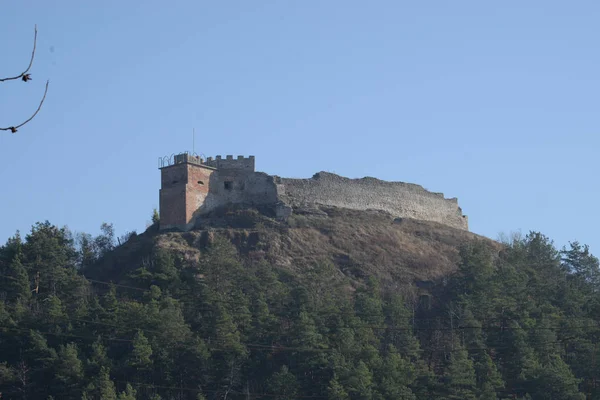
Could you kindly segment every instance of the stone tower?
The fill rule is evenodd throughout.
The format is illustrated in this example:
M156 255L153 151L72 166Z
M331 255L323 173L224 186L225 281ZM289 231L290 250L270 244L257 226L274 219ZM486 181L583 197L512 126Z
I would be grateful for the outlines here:
M161 167L161 187L159 194L160 229L167 229L176 228L189 231L193 226L196 212L203 204L208 194L211 177L216 168L205 164L200 157L184 153L175 155L173 164Z
M246 157L239 156L235 160L232 155L227 155L225 159L220 156L209 157L205 160L185 152L177 155L165 165L160 166L161 173L160 206L160 230L174 229L186 231L193 228L198 216L209 212L220 206L229 204L252 203L273 203L277 200L274 188L265 196L265 187L272 178L265 174L255 175L255 156Z

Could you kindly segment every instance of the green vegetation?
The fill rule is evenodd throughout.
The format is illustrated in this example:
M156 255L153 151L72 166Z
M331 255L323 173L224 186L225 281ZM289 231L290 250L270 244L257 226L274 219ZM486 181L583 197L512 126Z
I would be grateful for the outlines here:
M160 220L159 214L156 208L154 210L153 208L152 220L152 224L157 224L161 221Z
M344 276L333 263L323 260L297 274L249 251L242 251L222 236L212 234L205 244L189 244L189 257L160 245L151 232L115 239L111 224L104 224L100 236L76 235L47 223L37 223L23 239L18 233L0 248L0 391L2 399L128 399L367 399L534 399L571 400L600 397L596 381L600 368L596 347L600 330L599 261L577 242L559 252L543 234L533 233L505 244L500 252L487 242L475 240L461 246L457 271L426 290L431 301L414 301L372 276ZM147 248L137 244L150 238L153 244Z

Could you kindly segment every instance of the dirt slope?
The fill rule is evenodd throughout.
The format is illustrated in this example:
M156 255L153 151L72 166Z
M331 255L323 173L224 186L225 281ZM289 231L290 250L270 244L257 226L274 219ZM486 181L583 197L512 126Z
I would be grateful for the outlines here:
M231 239L245 259L254 261L264 259L278 268L286 269L292 273L302 275L302 271L319 263L333 262L341 275L351 279L375 275L388 287L400 287L420 281L437 281L456 270L460 245L476 240L483 240L499 250L500 245L488 239L466 231L456 229L432 222L393 218L388 213L377 211L357 211L332 207L320 207L308 210L296 210L294 215L285 223L278 222L252 210L236 210L214 215L198 230L185 233L163 233L156 237L158 246L175 251L188 261L193 261L215 234L222 234Z

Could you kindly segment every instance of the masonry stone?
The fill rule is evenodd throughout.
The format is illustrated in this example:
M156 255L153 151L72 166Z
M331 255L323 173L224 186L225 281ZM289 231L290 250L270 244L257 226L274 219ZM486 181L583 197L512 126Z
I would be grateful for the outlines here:
M274 209L277 217L287 218L294 208L305 208L311 205L322 205L361 210L375 209L385 211L397 218L410 218L436 222L460 229L468 230L468 221L455 198L446 199L442 193L431 192L418 185L401 182L389 182L370 177L351 179L322 171L307 179L284 178L255 171L255 156L248 157L227 155L225 159L220 156L204 159L184 153L174 156L172 165L161 166L160 213L160 229L190 230L202 218L219 207L235 204L253 206L268 206Z

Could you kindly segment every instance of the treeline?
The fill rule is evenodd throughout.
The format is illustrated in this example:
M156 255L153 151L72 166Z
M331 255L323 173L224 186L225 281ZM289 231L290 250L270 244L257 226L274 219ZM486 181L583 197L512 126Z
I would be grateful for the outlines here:
M85 278L88 272L127 239L136 240L135 233L116 242L110 225L104 225L100 236L76 235L47 223L39 223L24 237L16 235L0 248L0 390L2 399L101 399L105 400L162 399L407 399L571 399L600 398L596 382L600 367L596 350L600 328L599 263L586 246L574 243L559 252L546 237L536 232L509 242L499 254L480 242L463 247L457 273L432 289L433 299L415 304L391 291L382 289L374 278L364 280L357 290L349 290L349 283L332 264L322 263L298 276L260 259L244 259L230 242L217 236L202 252L200 259L183 260L157 247L126 269L127 278L114 283Z

